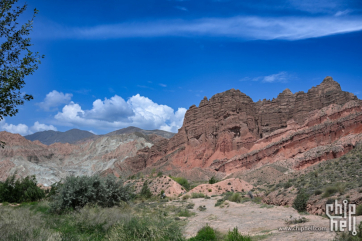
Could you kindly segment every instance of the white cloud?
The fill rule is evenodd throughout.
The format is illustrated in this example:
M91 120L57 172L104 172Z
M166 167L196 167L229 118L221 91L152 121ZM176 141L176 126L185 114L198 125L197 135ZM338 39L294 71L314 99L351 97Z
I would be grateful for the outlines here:
M130 126L136 126L145 129L159 129L177 132L177 129L181 127L186 109L184 108L179 108L176 112L170 107L166 105L161 105L154 102L151 99L138 95L133 96L126 102L120 97L116 95L110 99L106 99L103 101L99 99L93 102L93 108L90 110L83 110L80 105L73 102L63 107L62 111L55 115L55 119L58 121L59 125L71 125L85 128L86 127L101 129L109 129L122 128Z
M266 76L261 76L252 78L250 77L245 77L239 80L240 81L260 81L266 83L273 83L278 82L285 83L294 78L293 76L284 71L280 72L279 73Z
M349 9L343 11L339 11L333 16L337 16L337 17L341 16L346 15L351 12L351 10L347 10Z
M288 77L289 77L287 73L285 72L279 72L281 73L274 74L267 76L263 77L262 81L265 82L269 83L278 82L286 82L288 81Z
M275 39L290 40L297 40L309 38L313 38L362 30L362 16L316 16L311 15L303 17L299 16L291 17L269 17L247 16L238 16L226 18L205 18L190 20L170 19L154 21L125 23L93 26L94 27L73 28L59 27L58 25L48 26L47 33L52 34L47 36L43 34L40 37L91 39L102 39L100 40L142 37L163 37L174 36L197 37L201 36L210 37L224 37L244 39L271 40Z
M54 108L59 106L63 104L68 104L70 101L73 95L68 93L64 94L64 93L53 90L53 91L48 93L45 98L43 102L37 103L37 106L38 104L40 108L46 111L54 111Z
M163 87L167 87L167 85L165 84L160 83L159 85Z
M187 11L189 10L185 7L179 6L175 6L176 9L183 11Z
M48 125L42 124L37 121L35 122L33 126L29 128L27 125L23 124L14 125L14 124L7 124L4 118L1 122L0 120L0 129L11 133L16 133L22 135L22 136L27 135L33 134L33 133L41 131L52 130L57 131L57 128L52 125Z

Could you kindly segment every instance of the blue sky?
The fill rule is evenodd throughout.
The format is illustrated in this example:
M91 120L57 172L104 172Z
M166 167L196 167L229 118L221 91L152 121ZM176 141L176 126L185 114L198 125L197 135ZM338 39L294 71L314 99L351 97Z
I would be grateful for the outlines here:
M299 0L269 1L263 0L245 1L223 0L157 0L119 1L31 0L23 20L28 19L35 7L40 11L35 19L33 31L30 36L33 44L32 49L46 55L35 74L25 79L26 85L23 91L34 96L33 100L20 107L17 116L5 118L0 124L0 129L23 135L50 129L62 131L77 128L101 134L129 126L135 126L145 129L160 129L176 132L182 125L184 113L193 104L198 105L204 96L209 97L232 88L237 89L248 95L255 101L274 98L287 87L293 92L304 91L321 83L326 76L331 76L342 85L342 89L353 93L362 99L362 2L343 0Z

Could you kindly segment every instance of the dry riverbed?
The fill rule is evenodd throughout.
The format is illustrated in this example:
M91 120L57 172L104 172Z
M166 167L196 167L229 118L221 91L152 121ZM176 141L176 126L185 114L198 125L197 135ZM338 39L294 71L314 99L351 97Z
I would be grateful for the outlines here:
M335 236L334 232L329 231L329 219L321 216L311 215L301 215L294 209L290 207L274 206L270 206L263 204L257 204L252 202L236 203L227 201L226 205L215 207L216 200L220 197L214 197L210 199L199 198L187 200L196 204L192 210L196 215L187 218L187 224L185 228L185 236L188 238L196 235L197 231L207 224L218 231L225 233L230 229L237 227L242 234L249 235L261 240L272 240L278 241L282 240L289 241L296 240L300 241L307 240L332 240ZM308 219L306 223L292 224L288 226L293 227L297 225L300 227L305 226L312 226L320 228L326 228L328 231L306 231L302 232L284 231L277 230L282 227L287 227L285 220L290 220L291 216L294 220L294 218L304 217ZM201 211L197 210L199 206L205 206L207 210ZM360 215L357 219L357 223L362 222L362 218Z

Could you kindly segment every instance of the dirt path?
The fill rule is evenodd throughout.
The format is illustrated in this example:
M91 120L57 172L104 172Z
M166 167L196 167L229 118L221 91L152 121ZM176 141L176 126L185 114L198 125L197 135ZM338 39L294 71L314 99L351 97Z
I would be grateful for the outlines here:
M277 241L282 240L289 241L296 240L300 241L309 240L333 240L335 233L328 231L307 231L301 232L283 231L279 231L278 228L283 227L288 227L285 223L285 219L289 219L290 217L297 218L301 217L295 209L288 207L273 206L265 207L265 205L248 202L240 204L239 203L229 202L229 206L222 207L215 207L216 200L220 197L214 197L211 199L205 199L201 198L188 200L196 204L193 210L197 215L188 218L188 223L185 229L185 233L188 238L195 235L198 230L207 224L212 227L222 232L226 232L230 229L238 227L240 233L252 236L259 235L266 235L265 240L273 240ZM304 223L298 224L299 227L304 226L324 227L329 231L329 219L314 215L302 215L310 221ZM201 205L205 205L206 211L199 211L197 208ZM362 222L362 218L360 215L357 219L357 223ZM296 226L292 223L291 227Z

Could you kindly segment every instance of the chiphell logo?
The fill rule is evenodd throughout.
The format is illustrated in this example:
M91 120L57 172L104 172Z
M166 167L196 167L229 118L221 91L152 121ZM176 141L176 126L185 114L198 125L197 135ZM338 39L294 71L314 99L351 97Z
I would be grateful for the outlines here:
M357 234L356 229L356 217L351 215L357 214L356 213L356 204L348 204L348 200L343 200L343 204L339 204L337 200L335 200L335 203L330 204L326 204L326 215L329 217L330 221L330 230L333 231L340 231L344 232L348 225L348 231L352 232L352 236ZM330 212L333 212L335 216L331 216Z

